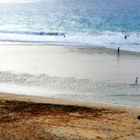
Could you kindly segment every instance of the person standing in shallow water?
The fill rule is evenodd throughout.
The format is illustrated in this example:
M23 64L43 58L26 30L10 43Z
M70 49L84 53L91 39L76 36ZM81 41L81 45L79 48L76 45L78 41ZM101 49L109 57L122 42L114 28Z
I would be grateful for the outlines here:
M120 53L120 47L118 47L118 56Z
M135 83L137 86L138 82L138 77L136 77Z
M127 35L125 35L124 38L127 39Z

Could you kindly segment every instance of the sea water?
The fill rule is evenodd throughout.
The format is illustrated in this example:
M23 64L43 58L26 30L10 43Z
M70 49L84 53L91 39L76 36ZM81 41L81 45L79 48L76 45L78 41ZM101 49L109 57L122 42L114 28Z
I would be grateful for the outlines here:
M140 88L139 84L135 86L131 86L131 83L135 82L135 77L140 75L140 70L139 66L140 62L139 56L131 54L131 52L140 52L140 0L58 0L6 0L4 1L0 1L0 37L1 44L0 49L0 91L21 94L44 96L56 98L75 99L86 102L96 102L116 104L135 106L139 107ZM128 50L130 53L117 56L112 50L108 50L104 48L111 48L115 49L119 47L123 50ZM16 42L23 43L31 43L28 45L17 45ZM46 46L51 44L54 45L62 45L60 46ZM6 46L4 42L10 42ZM15 46L10 44L15 42Z
M140 72L140 56L127 53L121 54L119 57L114 50L109 50L109 52L104 48L98 50L98 49L90 47L72 46L59 46L23 44L1 44L0 49L0 91L3 92L18 94L29 95L43 96L56 98L71 99L75 100L76 99L80 101L87 102L109 103L114 104L134 106L140 107L139 101L140 93L140 85L134 85L136 76L139 76Z
M43 43L50 44L66 44L79 45L103 46L111 48L117 48L118 46L125 50L136 51L140 51L140 1L138 0L101 0L38 0L21 0L17 1L13 0L8 0L4 1L0 1L0 41L25 42ZM126 34L127 39L123 39Z

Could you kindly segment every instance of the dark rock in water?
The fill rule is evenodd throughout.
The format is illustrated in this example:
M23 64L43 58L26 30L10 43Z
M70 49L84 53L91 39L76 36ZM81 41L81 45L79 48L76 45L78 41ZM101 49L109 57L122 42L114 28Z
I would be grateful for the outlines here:
M138 114L137 119L140 120L140 115L139 116Z

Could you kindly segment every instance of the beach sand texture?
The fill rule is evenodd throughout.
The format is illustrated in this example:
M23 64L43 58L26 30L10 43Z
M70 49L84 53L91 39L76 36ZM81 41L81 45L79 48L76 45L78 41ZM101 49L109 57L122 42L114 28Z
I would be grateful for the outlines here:
M136 109L124 107L112 107L108 105L87 104L74 101L60 100L56 99L52 99L41 97L25 96L0 93L0 139L3 140L21 140L19 139L26 140L140 140L140 122L137 118L140 112L140 110L135 108Z
M0 140L140 140L140 17L140 0L47 0L0 0Z

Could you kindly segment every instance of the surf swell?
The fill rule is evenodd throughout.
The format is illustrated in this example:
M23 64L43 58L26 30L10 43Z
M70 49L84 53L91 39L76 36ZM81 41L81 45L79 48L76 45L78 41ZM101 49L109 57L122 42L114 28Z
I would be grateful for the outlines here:
M18 34L31 35L43 35L56 36L64 36L65 34L64 33L54 32L46 32L40 31L42 32L28 31L10 31L4 30L0 30L0 33L11 34Z
M104 32L93 34L69 34L61 32L50 32L38 31L40 32L32 31L14 31L0 30L0 41L3 42L22 42L33 43L52 44L69 45L73 45L92 46L102 46L108 48L115 48L121 47L122 50L126 50L131 51L140 52L140 33L138 32L123 33L121 32ZM127 35L127 38L124 37Z
M138 102L139 102L138 97L140 96L139 94L140 86L135 87L137 88L132 88L126 84L120 84L112 83L104 81L94 81L87 79L77 79L74 77L68 77L64 78L60 77L52 77L48 75L44 74L35 75L26 73L14 73L7 71L1 71L0 74L0 91L3 92L7 92L16 94L33 95L41 96L45 96L53 98L75 99L77 99L86 102L88 101L93 102L101 102L126 105L139 106ZM132 94L135 95L132 101Z
M114 87L114 85L110 83L102 82L101 81L97 82L93 81L89 79L78 79L74 77L65 77L67 78L59 77L52 77L48 75L44 74L40 74L36 75L25 73L14 73L7 71L1 71L0 74L0 81L1 83L14 84L20 85L33 86L40 86L53 89L69 90L73 91L86 92L94 93L96 91L103 91L108 89Z

